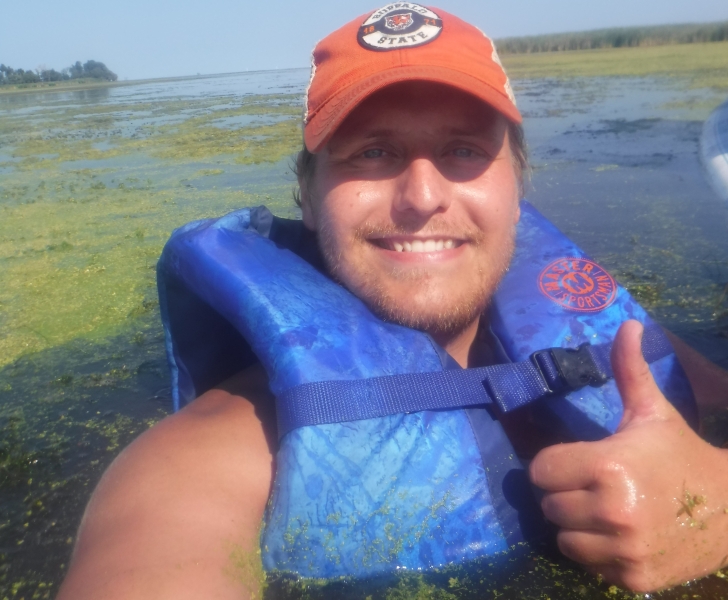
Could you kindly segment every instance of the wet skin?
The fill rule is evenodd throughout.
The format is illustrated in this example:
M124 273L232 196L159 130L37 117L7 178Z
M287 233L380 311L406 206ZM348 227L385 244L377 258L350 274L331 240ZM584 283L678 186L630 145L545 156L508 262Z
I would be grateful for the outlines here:
M393 85L371 96L350 115L316 159L314 181L302 194L304 224L317 232L330 272L381 316L430 333L464 366L477 328L478 320L510 260L518 216L518 184L504 118L471 96L448 87L419 82Z

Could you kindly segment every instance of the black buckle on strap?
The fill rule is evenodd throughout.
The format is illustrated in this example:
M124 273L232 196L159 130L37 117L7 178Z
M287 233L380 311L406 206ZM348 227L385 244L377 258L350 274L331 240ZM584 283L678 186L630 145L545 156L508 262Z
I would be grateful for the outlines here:
M608 381L609 377L598 368L592 356L588 351L590 343L585 343L576 348L551 348L534 352L530 357L532 361L550 387L550 378L546 376L539 361L539 355L548 355L556 367L564 388L550 391L554 393L566 391L576 391L588 385L596 387L602 385Z

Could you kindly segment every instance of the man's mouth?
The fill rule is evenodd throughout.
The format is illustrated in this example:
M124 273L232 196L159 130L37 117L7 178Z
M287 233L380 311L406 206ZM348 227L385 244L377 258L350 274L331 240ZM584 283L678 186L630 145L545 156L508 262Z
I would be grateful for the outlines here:
M455 248L461 245L462 241L449 238L441 238L419 239L405 240L381 239L371 240L377 245L385 249L397 252L412 253L425 253L438 252Z

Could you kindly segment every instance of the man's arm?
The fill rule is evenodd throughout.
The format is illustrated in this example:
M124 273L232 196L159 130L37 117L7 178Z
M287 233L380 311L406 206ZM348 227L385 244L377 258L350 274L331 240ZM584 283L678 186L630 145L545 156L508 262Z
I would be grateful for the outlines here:
M125 599L176 600L207 598L249 598L257 589L256 568L259 528L272 481L274 440L270 439L273 399L268 390L264 371L257 365L194 401L180 412L163 420L125 449L106 471L88 506L81 525L69 572L57 600Z
M542 450L530 464L531 482L547 491L541 503L546 517L559 526L558 543L563 553L609 581L633 590L643 592L669 587L714 571L728 564L728 451L713 447L696 435L658 389L640 351L641 325L631 320L620 328L612 353L612 365L625 409L624 416L616 434L600 441L557 445Z
M669 331L665 331L691 384L701 417L716 411L728 409L728 372L707 359Z

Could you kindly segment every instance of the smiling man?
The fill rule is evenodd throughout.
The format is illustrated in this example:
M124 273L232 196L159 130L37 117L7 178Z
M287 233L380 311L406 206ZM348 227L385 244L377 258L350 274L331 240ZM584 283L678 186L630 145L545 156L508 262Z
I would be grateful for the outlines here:
M222 383L199 390L173 348L176 381L204 394L136 440L110 467L92 498L83 520L70 572L58 598L241 598L256 592L257 581L247 566L258 545L261 523L268 504L262 541L264 566L315 576L375 574L403 565L418 568L488 556L509 548L518 518L504 492L517 459L492 448L509 448L498 422L483 409L420 412L296 429L278 441L274 406L286 376L305 381L312 370L326 371L322 379L353 379L349 368L373 375L401 370L482 366L504 360L488 326L487 307L513 253L525 158L520 115L492 42L477 29L440 10L399 2L349 23L316 46L304 120L304 147L297 160L304 231L298 238L309 256L318 248L326 276L279 248L296 245L282 238L273 244L248 229L274 234L263 212L244 212L218 221L190 226L178 235L211 235L216 259L200 268L200 298L232 272L236 289L224 303L241 307L239 329L260 361ZM614 371L627 408L621 432L604 442L548 448L531 463L532 480L547 491L543 505L547 517L561 527L559 542L565 553L616 582L637 589L654 589L717 569L724 553L726 490L694 464L728 465L725 455L697 438L657 390L640 353L638 325L624 327L614 347ZM691 510L708 528L686 531L674 517L674 501L688 481L692 496L709 499ZM697 560L679 562L684 544L700 546ZM306 362L328 343L335 349L320 362ZM246 362L234 353L217 358L241 369ZM653 474L667 457L676 464L659 478ZM192 312L186 322L191 332L198 314ZM201 347L192 335L191 354ZM524 431L525 422L508 430Z
M509 139L507 118L471 95L437 83L417 81L393 84L371 94L352 112L315 159L314 173L302 190L303 222L316 233L329 272L384 319L429 332L464 367L484 310L510 260L519 213L519 173Z

